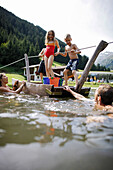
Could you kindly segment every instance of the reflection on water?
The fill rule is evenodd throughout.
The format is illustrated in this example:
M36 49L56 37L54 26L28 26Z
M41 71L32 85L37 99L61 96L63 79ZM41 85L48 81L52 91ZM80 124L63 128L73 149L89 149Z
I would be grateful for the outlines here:
M82 101L78 101L73 99L63 99L43 97L40 98L36 96L26 95L22 94L18 95L14 95L0 94L0 170L3 169L28 169L28 167L31 167L31 159L34 163L31 169L75 169L75 166L82 170L86 167L87 169L91 169L92 165L89 162L90 159L95 161L94 169L100 169L100 167L104 169L108 169L112 168L113 150L113 115L102 111L98 111L94 110L94 102L86 103ZM19 156L13 158L7 155L11 154L11 153L15 155L15 152L18 152ZM93 99L94 91L92 90L89 97ZM85 166L80 164L79 160L85 162ZM27 149L31 151L29 155L26 151ZM26 160L26 156L29 161L25 164ZM103 160L107 160L105 162L106 166L105 167ZM18 160L19 164L15 164ZM43 160L45 160L45 164L44 166ZM52 155L51 161L49 160ZM34 161L30 158L33 157ZM10 166L7 166L9 162ZM37 156L38 152L40 154ZM84 156L87 155L87 158Z

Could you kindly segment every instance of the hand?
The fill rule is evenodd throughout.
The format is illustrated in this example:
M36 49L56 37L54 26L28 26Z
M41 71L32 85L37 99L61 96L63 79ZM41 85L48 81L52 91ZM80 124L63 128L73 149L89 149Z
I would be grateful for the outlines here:
M75 50L73 49L70 51L73 53L75 53Z
M23 80L22 83L25 87L26 83L25 80L24 82Z
M57 52L54 54L55 56L59 55L59 52Z
M109 111L113 111L113 106L109 105L107 105L106 107L105 105L105 110L107 111L111 110Z
M17 79L14 84L14 86L17 86L19 82Z
M70 92L70 90L69 86L64 86L64 88L63 89L69 92Z

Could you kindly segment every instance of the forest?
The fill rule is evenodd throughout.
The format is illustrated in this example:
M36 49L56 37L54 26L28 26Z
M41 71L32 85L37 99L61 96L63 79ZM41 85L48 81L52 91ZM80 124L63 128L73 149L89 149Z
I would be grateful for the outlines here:
M45 40L46 30L45 30L39 26L35 26L34 24L30 23L27 21L21 19L5 9L1 7L0 8L0 67L1 67L8 64L20 59L23 58L25 53L29 55L27 56L34 56L38 55L41 50L41 49L45 47L45 43L44 45ZM79 63L78 68L83 70L88 60L88 57L84 55L84 56L79 55ZM55 56L55 61L56 61L63 64L64 65L66 65L69 60L69 56L65 57L65 58L59 55L56 58ZM108 71L111 69L104 67L106 66L101 66L98 64L97 66L94 64L91 70L98 71ZM25 67L25 61L23 60L19 62L13 65L13 66L15 69L17 71L23 67L24 65ZM36 57L38 58L34 58L30 59L30 65L37 64L39 64L40 60L40 58ZM61 41L57 38L59 42L61 49L62 53L64 51L65 47L65 43Z

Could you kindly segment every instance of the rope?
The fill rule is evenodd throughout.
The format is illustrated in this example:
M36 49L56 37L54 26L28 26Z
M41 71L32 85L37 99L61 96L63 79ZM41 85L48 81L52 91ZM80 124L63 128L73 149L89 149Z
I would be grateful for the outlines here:
M20 59L16 61L11 63L4 66L0 67L0 69L4 68L8 66L16 63L25 59L26 58L21 58L23 59Z
M108 44L109 44L113 43L113 42L109 42Z
M0 69L2 69L6 67L21 61L25 59L26 58L21 58L23 59L20 59L11 63L4 66L0 67ZM92 46L91 46L79 49L80 50L82 50L90 48L96 47L96 45ZM30 58L41 57L39 55L37 56L31 56L27 58ZM109 42L108 44L109 44L113 43L113 42ZM68 51L67 50L67 52L68 52Z
M96 45L92 46L79 49L80 50L82 50L90 48L96 47Z
M4 66L0 67L0 69L2 69L16 63L21 61L25 59L26 58L21 58L23 59L20 59L11 63ZM33 58L38 57L40 56L31 56L27 58Z
M96 47L96 45L92 45L94 46L91 46L79 49L80 50L82 50L90 48ZM109 42L108 44L109 44L113 43L113 42ZM66 51L69 52L71 51Z
M29 56L31 57L27 57L30 58L41 57L39 56Z

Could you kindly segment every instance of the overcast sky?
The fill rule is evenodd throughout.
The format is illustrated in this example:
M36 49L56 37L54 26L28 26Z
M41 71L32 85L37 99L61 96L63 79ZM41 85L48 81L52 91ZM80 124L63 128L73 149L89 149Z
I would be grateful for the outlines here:
M64 41L64 38L65 34L70 33L72 36L72 43L74 43L80 48L96 45L98 45L101 40L105 40L105 41L109 42L113 41L113 0L55 0L34 0L30 1L26 0L0 0L0 5L17 16L22 19L24 19L34 24L34 25L38 25L47 31L52 29L55 31L56 37L62 41ZM89 58L93 55L95 48L84 50L83 50L81 54L82 55L86 54ZM112 51L113 53L113 44L109 44L107 48L103 51Z

